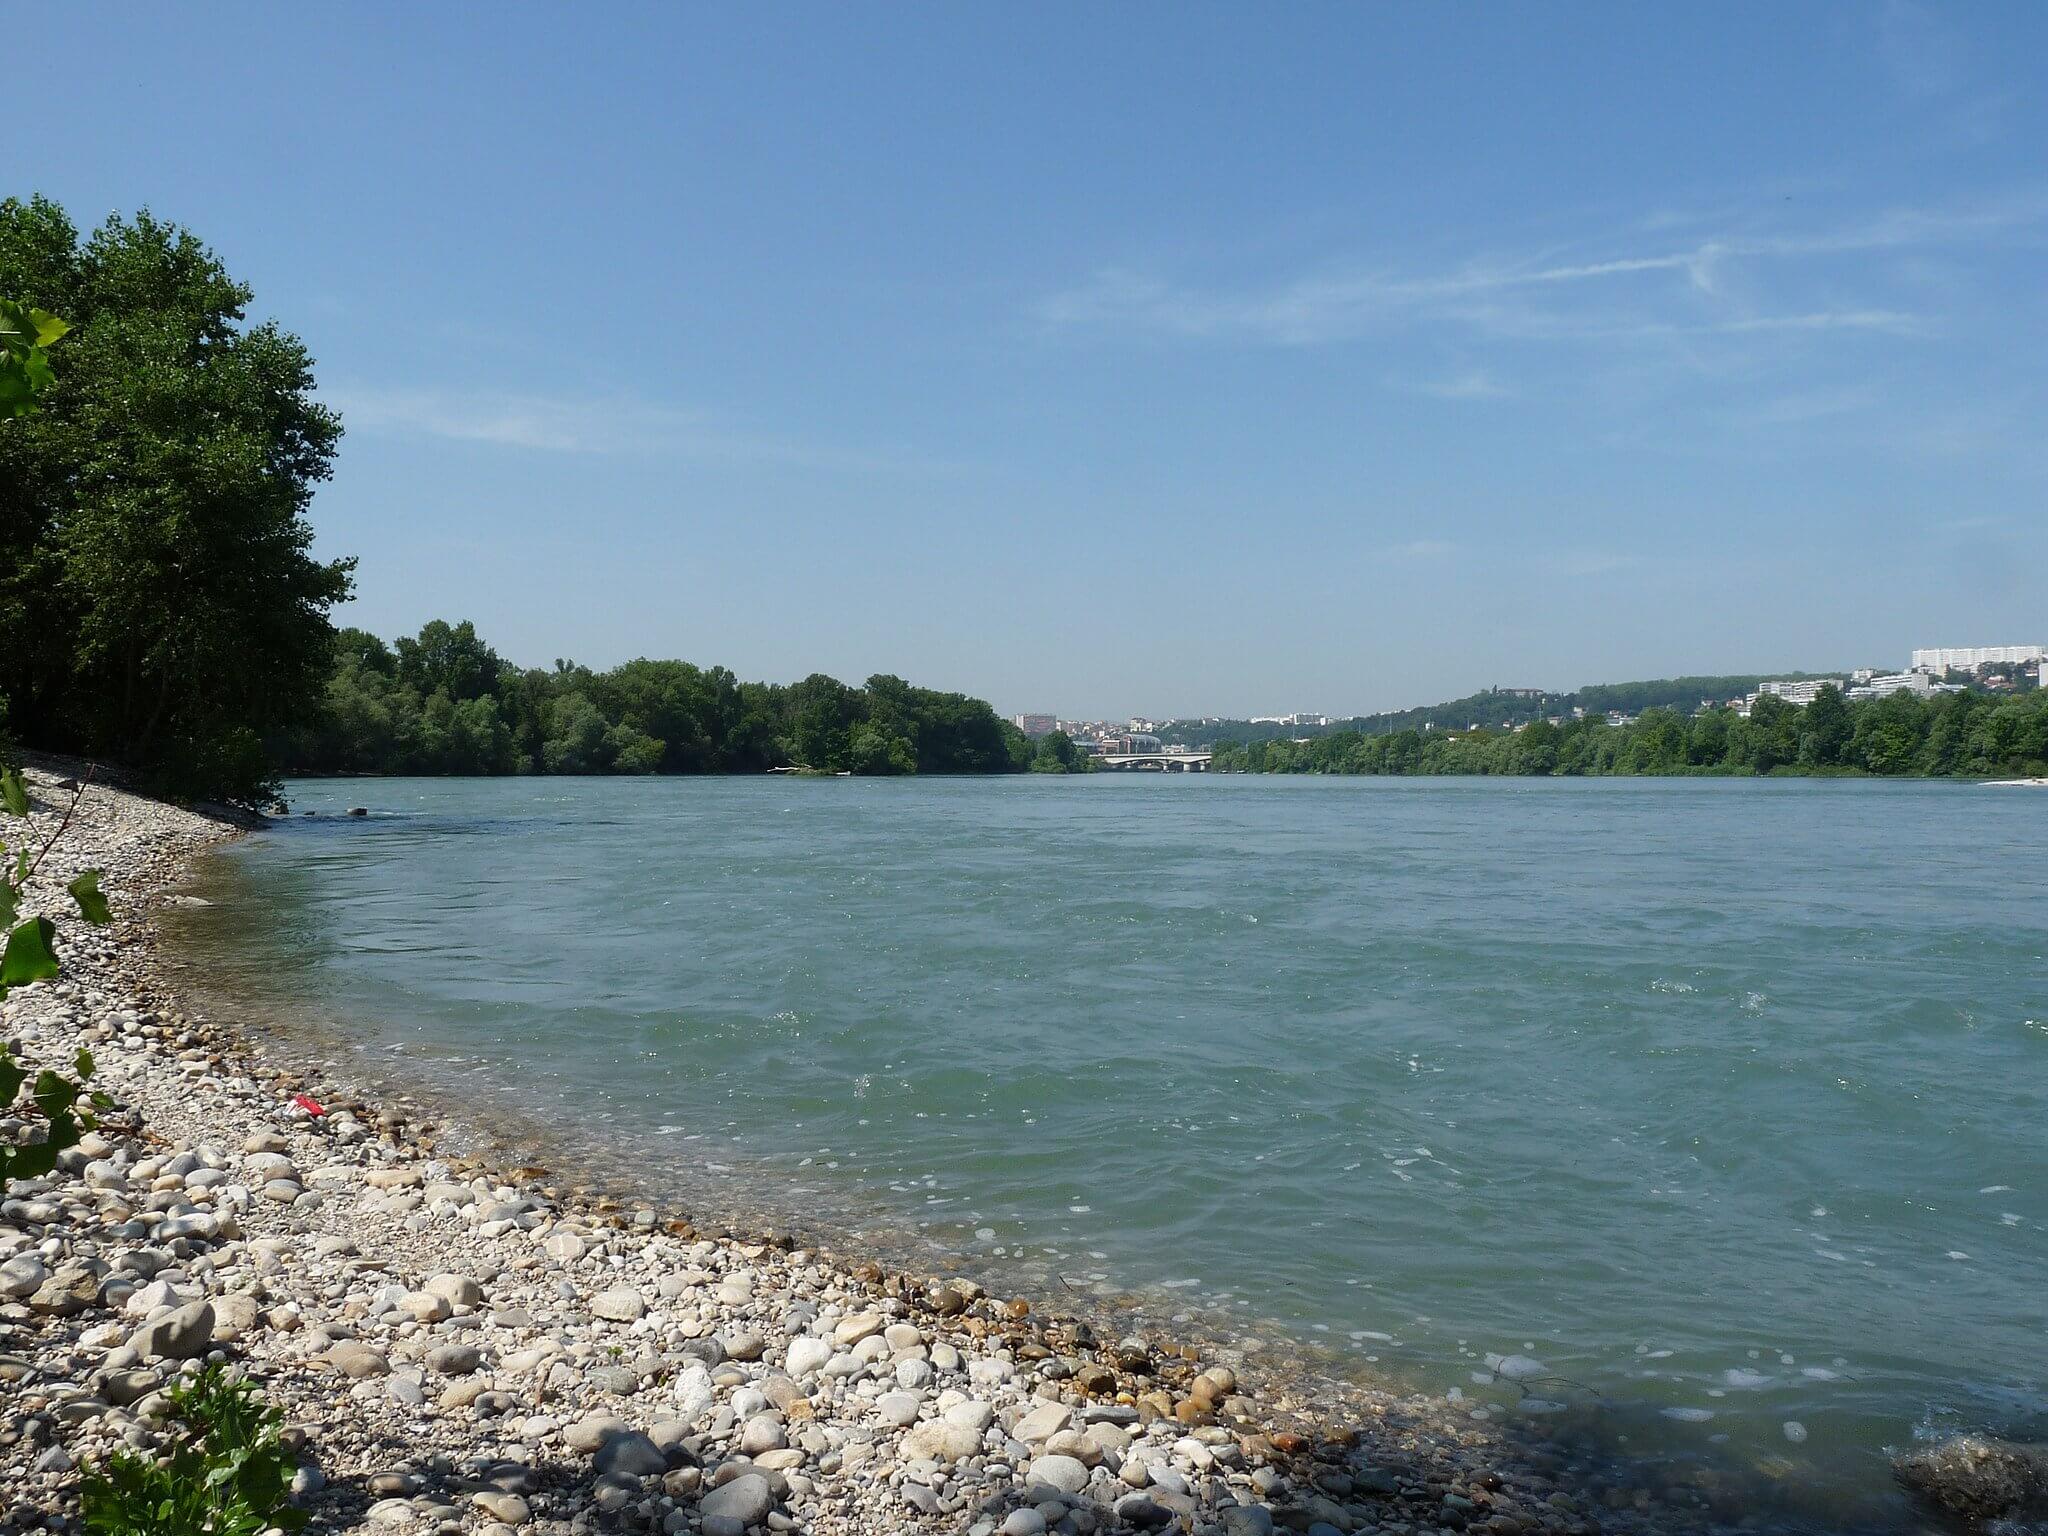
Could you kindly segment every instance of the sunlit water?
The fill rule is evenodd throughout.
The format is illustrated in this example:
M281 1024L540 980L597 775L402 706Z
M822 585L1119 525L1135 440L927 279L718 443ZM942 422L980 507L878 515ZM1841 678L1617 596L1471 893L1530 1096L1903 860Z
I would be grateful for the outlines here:
M888 1218L951 1248L1083 1292L1133 1287L1263 1339L1291 1338L1494 1416L1598 1415L1618 1450L1709 1455L1819 1496L1841 1518L1895 1520L1882 1449L1947 1426L2039 1427L2048 1354L2048 795L2019 789L1869 783L1436 781L1100 776L1084 780L498 780L295 784L296 819L224 853L179 940L249 999L293 1003L545 1119L601 1124L654 1183L680 1170L776 1185L822 1227Z

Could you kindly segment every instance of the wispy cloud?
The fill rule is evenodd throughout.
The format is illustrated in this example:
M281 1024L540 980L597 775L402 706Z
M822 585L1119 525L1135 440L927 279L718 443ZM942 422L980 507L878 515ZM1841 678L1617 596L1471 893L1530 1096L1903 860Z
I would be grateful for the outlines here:
M1453 541L1431 538L1422 538L1398 543L1384 548L1377 552L1382 559L1413 561L1430 560L1447 558L1458 553L1461 547Z
M353 431L485 445L544 454L665 457L704 460L770 461L854 469L941 469L947 466L906 453L838 448L757 430L718 413L624 395L584 398L555 398L485 389L426 389L349 385L322 390L323 401L341 412L345 427Z
M678 452L691 455L753 453L768 445L749 434L739 433L701 413L627 398L567 400L484 390L441 390L360 386L326 390L322 397L341 413L349 429L394 435L419 436L552 453L591 454Z
M1330 270L1247 292L1200 288L1124 268L1103 269L1086 282L1041 300L1037 315L1052 327L1145 330L1182 337L1293 346L1328 344L1402 326L1437 325L1517 339L1600 340L1822 331L1924 334L1937 327L1927 317L1888 306L1842 302L1775 309L1727 298L1724 279L1730 268L1768 267L1864 253L1971 244L2023 232L2037 236L2048 222L2048 198L2036 191L1967 207L1888 210L1819 230L1726 233L1663 249L1609 252L1579 260L1476 258L1444 271L1407 271L1387 262Z
M1389 381L1393 387L1440 400L1472 402L1497 400L1510 397L1515 392L1487 369L1472 368L1444 377L1411 380L1395 379Z

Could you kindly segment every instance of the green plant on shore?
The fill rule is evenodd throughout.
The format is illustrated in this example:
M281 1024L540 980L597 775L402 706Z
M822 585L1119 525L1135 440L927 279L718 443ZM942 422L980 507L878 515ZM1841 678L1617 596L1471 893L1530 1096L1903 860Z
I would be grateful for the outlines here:
M47 1124L47 1133L41 1141L0 1147L0 1190L14 1179L38 1177L54 1168L58 1154L75 1144L97 1122L93 1111L107 1107L108 1099L85 1088L95 1068L90 1052L81 1047L74 1057L70 1076L48 1068L32 1074L0 1043L0 1113L13 1108L25 1084L29 1085L28 1107ZM8 845L0 840L0 930L6 933L4 949L0 949L0 1000L15 986L56 978L61 970L56 952L54 923L39 915L14 924L28 882L72 820L85 789L80 784L57 827L32 851L33 838L24 838L10 859ZM100 870L80 873L66 888L84 920L102 926L112 921L107 901L99 888ZM0 813L25 820L31 808L26 788L17 770L0 769Z
M251 1381L230 1378L220 1365L213 1365L168 1392L174 1440L168 1455L160 1459L125 1450L104 1466L88 1472L81 1489L84 1529L96 1536L251 1536L270 1528L297 1529L307 1517L288 1503L295 1461L281 1441L281 1412L265 1403Z

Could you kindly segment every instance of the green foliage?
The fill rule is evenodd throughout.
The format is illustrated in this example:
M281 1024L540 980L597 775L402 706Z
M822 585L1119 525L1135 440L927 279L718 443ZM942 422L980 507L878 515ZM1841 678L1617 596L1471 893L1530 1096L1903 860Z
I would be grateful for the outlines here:
M137 765L174 794L263 804L275 784L262 739L300 723L318 700L330 658L328 610L350 591L350 563L313 560L306 513L315 484L327 477L341 426L314 398L311 362L299 340L272 324L247 321L250 294L193 235L146 213L110 219L83 241L57 204L40 198L0 201L0 290L70 318L59 370L37 392L38 411L0 427L0 689L11 701L11 728L32 744Z
M1041 773L1087 773L1093 768L1093 759L1062 730L1055 729L1038 739L1030 765L1031 771Z
M1688 718L1671 708L1648 708L1632 725L1610 726L1599 716L1554 725L1540 720L1521 730L1334 732L1303 741L1284 740L1220 745L1212 762L1213 771L1362 774L1641 775L1798 773L1990 777L2048 774L2048 694L2032 691L1998 697L1977 691L1921 697L1903 692L1868 700L1847 700L1834 688L1822 688L1813 704L1802 709L1770 694L1757 699L1747 718L1726 709L1705 709Z
M1695 676L1587 686L1570 693L1492 688L1441 704L1358 717L1321 726L1242 721L1170 722L1157 730L1165 745L1201 745L1264 742L1351 732L1366 735L1393 735L1403 731L1442 732L1519 727L1580 709L1589 715L1667 708L1689 714L1710 701L1725 701L1748 694L1767 678L1799 679L1810 674L1795 672L1757 675Z
M10 855L7 842L0 839L0 928L7 931L0 946L0 1000L13 988L60 976L54 923L40 914L15 923L28 883L73 816L84 790L79 788L56 829L32 852L25 837ZM84 1088L95 1067L89 1053L81 1048L74 1057L71 1076L47 1069L35 1073L26 1107L46 1123L43 1139L19 1145L0 1146L0 1190L12 1179L36 1177L51 1171L59 1152L75 1144L97 1122L91 1110L106 1107L107 1099ZM99 888L100 870L88 870L75 877L66 888L84 920L101 926L111 922L111 911ZM13 819L26 819L32 810L27 788L16 769L0 768L0 812ZM31 1074L0 1045L0 1114L12 1110Z
M727 669L639 658L602 673L559 660L552 670L519 670L502 660L470 624L436 621L392 646L360 630L344 629L333 638L322 705L311 720L276 743L283 763L292 772L490 775L511 773L618 774L760 772L779 765L870 775L1009 772L1034 767L1031 744L979 699L915 687L898 677L877 674L859 689L819 673L787 687L741 682Z
M305 1524L305 1515L288 1504L295 1460L281 1443L279 1411L265 1404L252 1382L231 1379L219 1365L212 1365L168 1393L175 1441L162 1460L123 1450L103 1468L88 1472L81 1489L84 1529L96 1536L251 1536L270 1528L293 1530Z
M43 310L28 307L16 301L0 298L0 420L24 416L37 409L37 396L55 382L46 351L70 329L68 323Z

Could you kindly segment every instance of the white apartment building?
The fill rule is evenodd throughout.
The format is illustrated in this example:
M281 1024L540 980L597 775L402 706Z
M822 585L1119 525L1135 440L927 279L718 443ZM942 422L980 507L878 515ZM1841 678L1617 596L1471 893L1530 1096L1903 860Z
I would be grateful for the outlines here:
M1803 706L1811 704L1823 687L1833 686L1839 689L1843 686L1841 679L1831 678L1767 681L1760 684L1757 694L1751 696L1747 702L1753 705L1755 697L1772 694L1788 703Z
M1873 676L1867 684L1850 689L1848 697L1852 699L1873 699L1900 692L1908 692L1925 698L1939 692L1950 691L1934 681L1931 675L1923 671L1908 671L1897 674Z
M1940 675L1951 669L1970 672L1986 664L2039 664L2048 649L2037 645L1916 649L1912 651L1909 670Z

